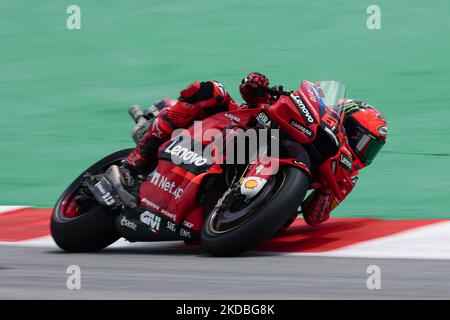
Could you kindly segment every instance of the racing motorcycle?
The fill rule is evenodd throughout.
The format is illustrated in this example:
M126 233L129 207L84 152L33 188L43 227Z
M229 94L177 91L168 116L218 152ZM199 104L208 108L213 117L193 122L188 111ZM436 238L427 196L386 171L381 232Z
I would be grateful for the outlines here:
M216 256L235 256L250 250L285 226L296 214L309 189L313 178L320 173L317 169L322 161L338 151L337 127L338 119L338 102L345 97L345 87L337 81L325 81L314 83L304 80L297 91L284 91L281 86L269 89L274 102L269 105L218 113L200 122L204 135L194 131L197 123L177 134L159 147L156 163L145 176L140 176L141 182L135 194L121 184L119 166L132 149L121 150L106 157L91 166L70 184L57 201L51 219L51 234L58 247L70 252L96 251L105 248L122 237L130 241L170 241L183 240L189 244L200 243L209 254ZM129 111L136 123L132 135L136 144L146 131L159 111L155 106L143 112L137 105ZM244 141L246 146L257 144L256 151L247 151L242 160L236 161L236 154L222 151L236 149L236 139ZM250 142L246 137L250 129L257 133L258 143Z

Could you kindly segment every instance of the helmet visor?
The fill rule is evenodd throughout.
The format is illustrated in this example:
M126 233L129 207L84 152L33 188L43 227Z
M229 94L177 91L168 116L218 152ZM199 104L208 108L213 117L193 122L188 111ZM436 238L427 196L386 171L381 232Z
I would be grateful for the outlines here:
M360 159L363 164L367 166L371 163L385 143L381 140L373 136L364 132L357 126L355 126L353 131L348 135L351 148L353 149Z

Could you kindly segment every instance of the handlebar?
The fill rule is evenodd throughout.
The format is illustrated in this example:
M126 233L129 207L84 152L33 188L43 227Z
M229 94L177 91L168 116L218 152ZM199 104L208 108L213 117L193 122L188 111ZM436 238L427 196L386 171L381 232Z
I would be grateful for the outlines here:
M281 86L275 86L270 88L266 88L266 92L267 92L273 97L277 99L281 96L284 95L288 96L292 93L288 91L284 91L284 90L283 86L279 85Z
M145 110L142 110L140 106L138 105L133 105L128 111L129 114L134 121L135 123L144 122L145 122L157 116L160 110L159 108L154 105L151 106Z
M128 112L131 117L135 122L136 124L143 116L144 118L144 114L140 106L138 105L133 105L128 111Z
M146 133L150 127L151 123L150 119L154 117L147 114L147 110L143 111L139 105L133 105L128 111L129 114L136 124L132 130L131 133L133 140L138 144L139 142Z

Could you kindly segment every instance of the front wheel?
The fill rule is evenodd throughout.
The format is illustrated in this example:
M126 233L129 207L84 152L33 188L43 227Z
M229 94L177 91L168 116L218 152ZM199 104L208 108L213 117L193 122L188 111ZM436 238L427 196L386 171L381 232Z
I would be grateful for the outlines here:
M66 189L58 200L54 208L51 220L51 235L58 246L64 250L70 252L87 252L100 250L108 246L120 238L115 226L115 221L118 214L111 211L97 203L95 199L91 199L84 193L81 185L83 178L83 173ZM112 154L104 158L93 165L86 171L92 174L97 174L105 172L108 167L114 164L118 164L130 153L131 149L125 149Z
M226 201L226 206L212 209L204 224L201 237L203 246L207 252L214 256L236 256L254 247L269 237L282 227L297 209L305 196L309 186L309 177L302 171L293 167L282 167L277 174L273 176L259 193L251 201L245 202L238 198L236 200Z

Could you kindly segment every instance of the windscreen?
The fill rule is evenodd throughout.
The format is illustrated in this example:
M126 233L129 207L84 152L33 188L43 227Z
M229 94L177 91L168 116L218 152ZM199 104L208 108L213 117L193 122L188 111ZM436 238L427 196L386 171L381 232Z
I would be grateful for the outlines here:
M330 106L336 106L339 102L340 100L345 98L345 95L346 91L345 86L341 83L337 81L331 80L328 80L324 81L320 81L319 84L320 88L321 88L324 95L324 98L323 98L325 105Z

